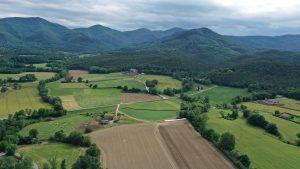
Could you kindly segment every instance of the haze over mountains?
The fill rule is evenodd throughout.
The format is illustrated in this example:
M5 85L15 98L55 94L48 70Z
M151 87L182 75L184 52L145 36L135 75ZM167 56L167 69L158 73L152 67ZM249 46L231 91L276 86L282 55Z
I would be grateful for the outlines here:
M192 56L202 52L202 55L207 56L212 54L217 57L221 54L222 56L229 57L238 55L253 48L262 48L284 50L290 50L295 51L300 50L300 35L289 35L273 37L263 36L246 36L242 37L234 36L224 36L216 33L206 28L202 28L189 30L185 30L180 28L174 28L163 31L152 31L144 28L131 31L127 31L123 32L99 25L95 25L87 28L70 29L64 26L50 22L41 18L8 18L0 19L0 39L1 47L12 48L44 50L74 52L81 52L106 51L129 47L131 49L138 45L140 49L152 49L161 50L166 48L169 50L176 50L181 52L186 55ZM211 51L207 54L205 53Z

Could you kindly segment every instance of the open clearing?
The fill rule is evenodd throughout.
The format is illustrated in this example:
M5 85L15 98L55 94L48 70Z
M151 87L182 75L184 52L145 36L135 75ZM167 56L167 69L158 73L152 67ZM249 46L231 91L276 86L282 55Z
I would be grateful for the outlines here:
M160 97L156 95L152 95L143 93L122 93L121 100L122 103L139 102L144 101L157 100L161 99Z
M132 76L128 76L127 74L121 72L117 72L117 73L100 74L90 74L86 75L84 79L86 80L93 81L111 80L118 79L123 79L130 78L128 79L132 78Z
M25 73L15 74L0 74L0 79L6 79L10 77L14 79L18 79L18 78L27 74L34 74L37 78L39 80L43 80L53 77L55 73L51 72L23 72Z
M199 168L214 169L229 169L233 168L228 162L224 160L219 153L203 139L194 132L192 128L188 126L187 122L175 122L160 125L153 123L145 123L141 124L120 126L94 132L90 134L91 139L102 149L102 160L105 168L116 169L185 169Z
M160 75L151 75L139 74L136 79L143 82L146 82L146 80L158 80L158 85L156 86L157 90L162 91L167 88L171 88L180 89L181 87L182 86L180 81L176 79L173 79L172 77Z
M199 136L190 124L186 121L178 121L174 122L168 122L164 123L159 126L159 130L167 145L179 169L194 169L198 168L213 169L234 169L233 165L229 162L209 143L203 138Z
M120 86L126 86L130 89L132 88L136 88L141 90L145 90L145 87L143 83L132 79L115 79L111 80L106 80L94 82L92 82L90 83L94 85L97 84L98 86L98 88L114 88Z
M217 104L230 103L234 97L239 96L251 96L251 93L248 92L247 89L236 88L219 86L216 87L198 94L192 96L203 96L201 97L209 96L210 102L213 105Z
M299 159L300 155L300 151L298 147L284 143L268 134L263 130L259 128L248 125L246 121L241 117L236 120L226 120L220 117L219 110L217 109L212 109L208 114L209 119L208 122L208 127L213 129L220 134L225 132L229 132L235 135L236 141L236 149L242 154L247 154L251 160L251 164L252 168L261 169L300 169L300 161Z
M58 165L60 165L62 161L62 160L66 159L67 168L70 169L72 165L77 159L81 153L81 151L79 147L66 144L62 144L52 143L51 144L41 145L35 145L25 146L18 149L17 151L19 154L23 154L27 157L29 157L38 164L39 168L42 169L44 163L49 163L49 159L56 157L57 159Z
M73 78L76 82L79 77L80 77L84 78L88 73L88 71L78 70L70 70L69 73Z

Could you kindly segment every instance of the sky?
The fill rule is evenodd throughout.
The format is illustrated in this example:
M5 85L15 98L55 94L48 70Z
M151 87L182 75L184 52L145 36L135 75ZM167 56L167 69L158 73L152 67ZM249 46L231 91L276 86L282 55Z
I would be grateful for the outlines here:
M99 24L119 30L131 30L139 28L147 28L153 30L163 30L175 27L179 27L187 29L205 27L209 28L221 34L232 35L271 35L294 34L300 34L300 0L0 0L0 18L9 17L41 17L50 21L61 24L70 28L87 27L92 25Z

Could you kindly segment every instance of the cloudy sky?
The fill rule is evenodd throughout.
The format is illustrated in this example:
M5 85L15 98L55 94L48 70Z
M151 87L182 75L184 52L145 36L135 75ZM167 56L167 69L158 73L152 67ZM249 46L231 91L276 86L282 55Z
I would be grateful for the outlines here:
M166 29L174 27L191 28L208 27L221 34L242 35L270 35L293 34L300 34L300 0L0 0L0 18L7 17L41 17L53 22L59 23L71 28L83 27L87 27L95 24L99 24L120 30L130 30L138 28L148 28L153 30L162 29Z

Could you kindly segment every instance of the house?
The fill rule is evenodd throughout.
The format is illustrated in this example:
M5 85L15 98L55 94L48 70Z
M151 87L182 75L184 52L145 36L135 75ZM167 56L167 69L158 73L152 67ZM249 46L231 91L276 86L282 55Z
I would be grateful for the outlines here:
M138 70L136 69L130 68L132 69L130 69L128 74L134 76L139 74Z

